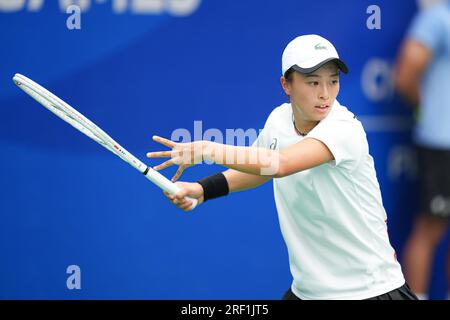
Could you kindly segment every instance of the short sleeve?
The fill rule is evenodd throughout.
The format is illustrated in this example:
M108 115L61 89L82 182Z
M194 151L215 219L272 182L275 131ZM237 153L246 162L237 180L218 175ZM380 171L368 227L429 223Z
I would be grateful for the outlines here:
M443 28L442 21L440 15L439 8L435 7L423 10L416 15L411 24L410 28L408 32L408 37L417 41L421 43L429 49L430 51L435 52L438 50L443 38Z
M362 137L363 131L355 122L343 120L332 120L330 121L324 121L318 124L306 137L310 138L314 138L320 141L326 145L333 155L335 160L330 165L344 167L350 170L355 169L359 164L363 150L363 141Z

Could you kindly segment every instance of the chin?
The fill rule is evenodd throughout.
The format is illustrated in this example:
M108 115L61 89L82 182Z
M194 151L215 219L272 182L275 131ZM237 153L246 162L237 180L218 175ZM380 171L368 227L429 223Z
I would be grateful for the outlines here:
M315 115L313 118L312 116L313 121L320 121L324 119L328 116L329 112L328 113L321 115Z

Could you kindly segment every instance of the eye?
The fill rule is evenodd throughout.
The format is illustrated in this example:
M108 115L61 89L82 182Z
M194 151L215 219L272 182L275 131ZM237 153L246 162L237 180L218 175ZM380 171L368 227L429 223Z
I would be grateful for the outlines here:
M339 81L337 78L336 80L332 80L331 83L334 85L336 85L340 82Z
M307 83L311 86L318 86L319 82L317 81L312 81Z

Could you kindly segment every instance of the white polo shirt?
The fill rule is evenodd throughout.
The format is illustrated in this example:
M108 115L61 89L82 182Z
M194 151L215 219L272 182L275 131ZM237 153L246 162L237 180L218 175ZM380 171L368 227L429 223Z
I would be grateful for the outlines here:
M347 108L335 101L327 117L304 137L297 135L293 125L291 104L286 103L274 109L268 118L264 127L254 145L277 150L283 149L305 138L313 138L321 140L330 150L336 159L328 163L281 178L273 179L274 193L281 231L287 246L293 280L291 288L294 294L303 299L364 299L383 294L402 286L405 282L400 265L397 261L395 252L389 241L386 222L387 218L382 202L380 189L365 132L362 125Z

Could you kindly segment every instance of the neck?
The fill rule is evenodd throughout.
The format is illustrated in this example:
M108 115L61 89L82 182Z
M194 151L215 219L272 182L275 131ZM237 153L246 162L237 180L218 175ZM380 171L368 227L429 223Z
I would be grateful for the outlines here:
M313 121L304 119L302 112L301 112L299 107L292 103L291 103L294 116L295 125L296 129L302 133L307 133L313 129L319 122L320 121Z

